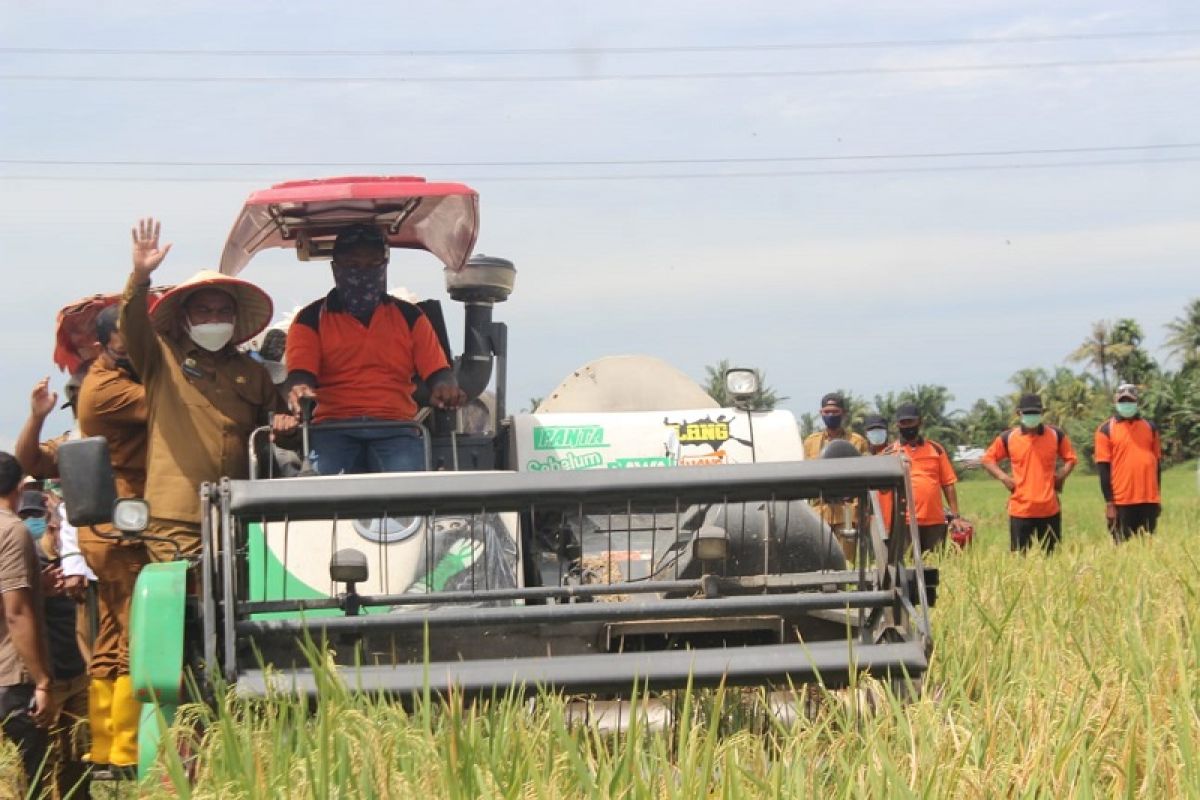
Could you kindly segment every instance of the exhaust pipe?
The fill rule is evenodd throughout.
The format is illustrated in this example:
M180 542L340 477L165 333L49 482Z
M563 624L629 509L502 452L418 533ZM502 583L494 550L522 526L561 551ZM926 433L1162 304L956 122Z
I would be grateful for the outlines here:
M495 348L492 340L493 324L493 302L465 301L465 319L464 348L461 356L456 360L455 377L460 387L471 400L480 395L486 388L491 378Z
M494 359L506 357L506 325L492 321L494 303L505 301L512 292L516 271L512 263L506 259L477 255L471 257L460 271L445 270L446 287L451 299L465 304L464 350L462 354L455 362L455 376L458 384L471 400L478 397L486 388L491 379ZM497 396L503 390L498 387Z

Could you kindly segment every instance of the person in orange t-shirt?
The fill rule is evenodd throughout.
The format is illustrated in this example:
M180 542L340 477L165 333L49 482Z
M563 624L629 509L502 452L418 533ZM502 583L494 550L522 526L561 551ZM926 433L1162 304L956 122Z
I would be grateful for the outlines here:
M944 448L939 444L921 436L921 416L915 404L905 403L897 408L897 428L901 439L893 445L891 452L904 455L909 460L913 496L912 505L915 510L921 553L927 552L944 545L950 525L957 530L960 526L958 502L955 486L957 479ZM943 494L950 509L949 517L944 513L942 502Z
M1106 501L1106 515L1111 535L1118 544L1138 532L1154 533L1161 510L1161 440L1156 426L1140 416L1138 408L1139 394L1136 386L1127 383L1119 386L1114 396L1117 414L1100 425L1095 435L1095 456L1102 493Z
M1020 425L1004 432L993 441L981 460L983 468L1003 483L1010 492L1008 507L1010 530L1010 549L1015 552L1027 550L1036 538L1049 553L1061 540L1062 518L1058 494L1077 463L1077 457L1065 432L1043 422L1043 405L1039 394L1024 394L1019 401ZM999 465L1004 460L1009 461L1012 475L1006 473Z
M459 387L432 324L419 307L392 297L386 290L389 248L382 231L375 225L350 225L338 233L333 247L332 266L335 288L325 297L299 311L288 331L285 358L288 367L289 405L298 412L301 397L316 397L318 401L311 441L319 474L414 471L425 469L423 444L410 430L373 427L324 429L322 423L353 421L363 422L411 420L416 413L413 376L418 375L431 386L430 402L435 408L453 409L463 406L467 397Z

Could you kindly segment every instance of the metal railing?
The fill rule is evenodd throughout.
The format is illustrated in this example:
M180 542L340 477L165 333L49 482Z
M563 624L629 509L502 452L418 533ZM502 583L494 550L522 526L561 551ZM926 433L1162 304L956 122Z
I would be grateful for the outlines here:
M398 433L411 430L415 438L419 438L423 447L425 470L432 469L432 452L430 431L418 421L406 420L348 420L318 423L311 426L310 430L330 431L347 430L394 430ZM271 426L259 426L251 432L247 447L250 479L272 479L284 476L275 474L276 460ZM299 457L302 462L307 454L300 451ZM267 453L269 458L263 459L261 453ZM267 465L263 475L263 464L264 459Z
M914 532L902 521L909 491L907 469L898 457L700 467L696 468L527 473L423 473L235 481L206 486L203 571L206 657L234 681L248 658L238 650L247 642L283 647L301 635L387 642L375 651L410 647L429 629L453 659L471 661L472 631L502 631L517 656L558 647L565 653L595 652L597 638L643 625L698 620L723 636L720 620L778 619L789 642L845 632L849 625L864 646L880 642L887 632L928 648L928 599L921 565L904 566L905 552ZM313 586L295 578L298 558L324 569L330 555L354 544L376 570L365 587ZM859 544L852 569L834 537L805 502L854 499ZM394 539L365 537L362 521L416 520L416 530ZM897 498L891 530L882 528L875 491L888 490ZM397 570L395 556L403 550L410 569ZM521 631L537 632L522 645Z

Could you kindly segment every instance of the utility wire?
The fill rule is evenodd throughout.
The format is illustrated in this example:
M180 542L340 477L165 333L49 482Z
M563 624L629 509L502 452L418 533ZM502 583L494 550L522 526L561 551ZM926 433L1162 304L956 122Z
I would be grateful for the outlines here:
M910 67L862 67L792 70L728 71L673 73L522 75L436 76L326 76L277 75L273 76L199 76L56 74L0 74L0 81L17 82L121 83L137 84L158 83L211 84L353 83L423 84L444 84L555 83L679 80L710 80L853 76L887 74L923 74L957 72L993 72L1000 71L1200 63L1200 55L1181 56L1083 60L1068 60Z
M561 56L692 53L902 48L965 45L1029 44L1077 41L1182 38L1200 36L1200 29L1179 29L1175 30L1127 31L1063 34L883 40L697 45L672 45L530 48L421 49L268 49L21 47L0 47L0 54L64 56L86 55L90 56L289 57L453 57L476 56Z
M809 177L905 174L1016 170L1030 171L1045 169L1191 163L1200 162L1200 155L1144 159L1108 159L1104 160L955 165L816 170L780 170L768 172L690 172L611 175L537 175L461 177L455 179L464 182L526 183L531 182L619 182L623 181ZM182 176L103 176L17 174L0 176L0 181L128 183L221 183L262 184L276 179L267 177L249 178L245 176L212 177Z
M387 167L407 168L544 167L690 165L862 161L881 160L938 159L954 158L1077 154L1180 150L1200 147L1200 142L1129 145L930 152L745 157L557 160L463 161L258 161L122 160L32 159L0 158L0 164L17 166L176 167Z

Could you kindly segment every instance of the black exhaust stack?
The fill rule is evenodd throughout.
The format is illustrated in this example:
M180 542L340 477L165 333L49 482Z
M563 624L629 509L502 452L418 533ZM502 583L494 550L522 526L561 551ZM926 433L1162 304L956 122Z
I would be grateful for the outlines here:
M471 256L461 271L445 270L446 288L452 299L465 305L465 325L463 353L455 361L455 378L470 400L477 397L485 390L491 378L494 359L497 365L496 408L496 420L503 419L505 414L507 337L506 324L493 321L493 308L495 303L505 301L512 292L516 271L512 263L505 259L481 255Z

